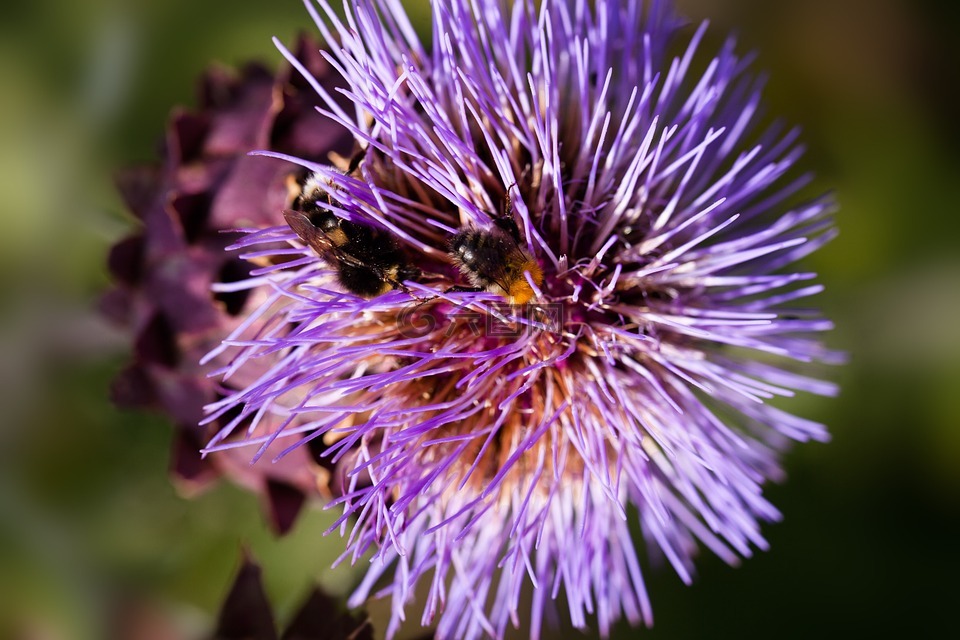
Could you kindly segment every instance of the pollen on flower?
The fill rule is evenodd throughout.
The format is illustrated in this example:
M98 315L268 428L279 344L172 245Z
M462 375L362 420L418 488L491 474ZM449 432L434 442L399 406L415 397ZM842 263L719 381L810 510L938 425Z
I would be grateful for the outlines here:
M332 48L323 54L343 76L354 108L345 110L302 68L326 106L322 113L355 135L357 151L344 168L268 151L260 154L305 168L319 193L301 199L302 208L322 207L325 224L279 213L276 227L251 231L234 246L243 255L268 259L249 282L270 287L268 299L209 357L227 361L218 374L235 389L207 407L207 421L224 423L206 451L250 447L255 460L279 446L283 454L310 447L337 472L331 503L343 511L334 527L346 535L346 558L374 557L351 602L389 595L394 603L388 637L397 633L418 582L429 585L420 620L450 638L498 637L519 620L523 588L532 588L529 635L538 638L545 610L564 592L563 607L574 627L598 626L604 636L618 618L649 625L653 614L628 519L636 517L650 553L664 557L685 582L692 580L695 550L704 546L732 564L766 546L760 524L780 517L761 491L766 480L779 474L779 452L792 440L827 439L824 426L789 414L767 401L801 392L832 394L835 387L805 374L808 363L840 361L817 337L832 325L798 302L820 291L813 275L790 267L833 237L830 198L800 199L807 179L792 172L801 154L797 132L756 126L759 88L731 41L700 67L696 62L704 27L685 37L667 1L596 0L433 2L433 39L421 43L397 0L355 1L343 20L322 0L310 13ZM373 293L350 286L343 273L360 269L384 285ZM389 261L356 243L374 236L390 249ZM679 41L684 52L674 59L667 50Z

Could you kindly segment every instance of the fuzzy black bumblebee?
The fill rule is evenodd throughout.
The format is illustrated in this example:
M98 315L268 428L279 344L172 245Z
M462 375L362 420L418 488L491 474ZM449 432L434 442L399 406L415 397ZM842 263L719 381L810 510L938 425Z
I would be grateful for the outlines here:
M535 286L542 285L543 275L540 266L521 244L519 232L515 223L509 213L494 218L495 226L488 229L464 228L451 238L449 246L450 255L462 274L470 281L472 290L491 292L502 296L511 304L525 304L537 294L524 274L528 273Z
M396 288L403 289L402 281L419 279L421 271L410 265L394 237L384 230L342 219L331 212L324 204L330 202L328 190L316 175L306 177L298 196L293 200L293 209L283 211L284 218L304 243L336 269L338 282L345 290L363 297L371 298Z

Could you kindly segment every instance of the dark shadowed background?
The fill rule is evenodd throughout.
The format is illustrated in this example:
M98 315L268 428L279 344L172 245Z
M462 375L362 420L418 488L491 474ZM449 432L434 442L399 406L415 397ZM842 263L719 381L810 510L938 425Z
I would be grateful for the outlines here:
M125 343L91 311L97 293L107 285L104 251L133 224L113 190L110 174L118 166L152 160L171 106L194 104L195 77L213 60L235 65L252 58L279 64L270 36L290 42L310 21L296 0L166 0L7 3L0 13L0 139L0 449L0 637L59 639L105 638L118 610L155 620L146 627L201 638L238 567L241 546L248 546L265 567L266 588L281 620L290 615L315 579L337 595L350 590L352 569L328 569L341 548L339 538L321 536L332 515L314 508L287 538L276 540L264 524L257 499L226 483L191 500L177 494L165 474L171 429L157 416L116 411L107 400L108 382L124 361ZM694 19L711 18L715 39L736 28L743 48L759 50L758 70L768 70L767 110L803 126L810 151L803 162L818 173L817 187L838 192L840 238L806 261L829 287L818 301L838 324L828 343L850 351L850 364L832 373L844 389L838 399L802 399L791 407L832 427L833 443L801 445L785 459L789 482L767 489L785 521L764 528L772 547L735 569L705 555L696 585L687 589L667 568L649 572L656 627L640 634L648 638L905 636L926 635L949 628L960 600L960 234L960 3L944 0L679 0L682 11ZM616 637L633 637L635 632L621 625ZM372 606L375 625L386 611Z

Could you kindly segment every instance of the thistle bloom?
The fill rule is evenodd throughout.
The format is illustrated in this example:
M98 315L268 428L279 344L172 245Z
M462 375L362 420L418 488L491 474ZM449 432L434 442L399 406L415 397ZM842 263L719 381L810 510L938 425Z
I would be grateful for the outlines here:
M437 637L502 637L508 624L520 625L522 587L534 587L528 617L531 637L539 636L544 609L561 591L573 626L596 624L605 636L618 618L649 625L653 617L631 531L636 522L651 555L664 556L684 581L691 581L696 550L704 546L731 564L766 545L759 526L780 516L762 494L763 483L779 474L778 455L791 440L828 439L825 427L777 409L768 400L801 392L832 395L835 387L802 374L809 362L838 360L816 337L832 325L794 302L821 291L813 275L788 268L833 237L830 198L800 199L809 177L791 171L802 152L794 130L757 127L760 86L730 42L703 65L696 54L706 28L687 33L664 1L595 0L435 1L431 43L420 42L397 0L356 0L343 19L320 0L308 9L332 50L325 56L345 80L349 110L301 68L326 105L322 113L351 132L364 153L350 173L298 157L263 153L309 168L329 190L323 206L343 219L388 233L423 275L371 298L354 295L339 286L336 258L318 256L285 226L250 231L238 244L242 254L267 265L228 289L269 287L270 295L210 358L233 358L219 373L226 384L253 370L256 378L209 406L207 420L227 422L206 448L207 452L251 446L255 460L280 441L290 453L310 444L340 469L338 529L347 537L347 557L370 555L370 567L352 602L389 594L393 604L389 636L395 633L420 582L427 589L420 622L437 624ZM502 230L506 215L515 220L520 248L538 264L523 275L534 298L525 306L507 305L497 292L464 290L469 283L450 255L450 240L461 229Z

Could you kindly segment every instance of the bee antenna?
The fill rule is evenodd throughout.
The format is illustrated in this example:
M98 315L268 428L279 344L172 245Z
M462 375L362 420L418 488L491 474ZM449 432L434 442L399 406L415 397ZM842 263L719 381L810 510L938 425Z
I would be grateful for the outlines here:
M501 214L493 217L494 223L500 228L508 233L518 246L521 244L519 229L514 219L513 214L511 191L518 185L515 180L511 185L506 188L505 197L504 208Z
M505 198L503 214L504 216L512 218L512 202L511 191L518 186L515 180L511 185L506 188L505 194Z

